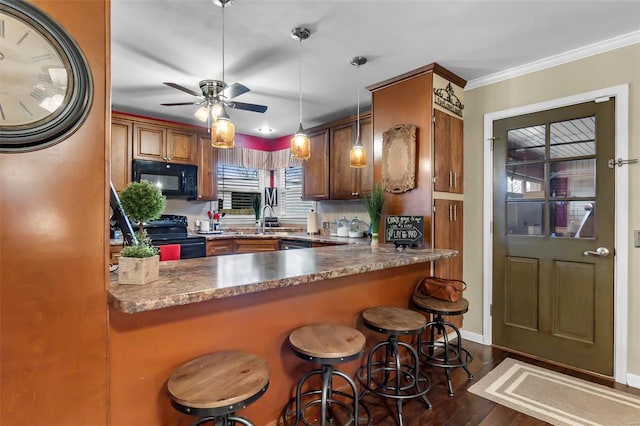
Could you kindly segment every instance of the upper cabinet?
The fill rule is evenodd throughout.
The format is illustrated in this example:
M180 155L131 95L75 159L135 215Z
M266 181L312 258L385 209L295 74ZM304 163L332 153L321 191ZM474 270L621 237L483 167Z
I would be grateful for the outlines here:
M171 123L119 113L113 113L111 123L111 180L117 192L122 191L132 180L132 161L138 159L194 165L198 166L198 201L217 201L217 171L215 154L210 142L210 135L201 132L207 131L191 126Z
M211 136L208 134L198 134L198 141L197 149L198 161L198 201L217 201L218 197L217 192L217 167L214 149L211 144Z
M197 165L197 161L196 132L159 125L144 123L134 123L134 148L133 155L134 159L143 159L148 160Z
M126 188L131 181L132 142L133 138L132 134L133 128L133 123L127 120L113 118L111 124L111 181L116 191L120 192Z
M463 189L463 120L448 114L435 108L433 117L434 123L434 133L433 137L434 147L434 155L433 159L434 169L434 190L444 192L456 193L460 194L464 192Z
M360 116L360 139L367 152L367 166L363 168L350 168L349 154L356 136L356 117L351 117L314 128L309 132L312 149L311 158L303 164L304 175L303 200L345 200L363 198L371 193L373 185L373 129L370 112Z
M302 162L303 170L302 199L316 201L329 199L329 129L318 129L320 130L309 131L308 135L310 139L311 153L310 159Z

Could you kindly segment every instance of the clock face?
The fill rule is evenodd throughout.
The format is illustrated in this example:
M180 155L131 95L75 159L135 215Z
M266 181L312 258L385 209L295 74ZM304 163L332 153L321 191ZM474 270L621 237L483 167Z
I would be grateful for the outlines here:
M73 82L69 63L65 58L59 45L45 35L35 30L33 26L17 17L4 13L0 13L0 72L2 87L0 91L0 122L3 127L18 129L36 125L44 120L50 120L52 115L58 114L68 102L73 88Z
M88 113L92 96L92 85L89 68L81 52L71 37L53 20L35 7L21 0L4 0L0 5L0 152L26 151L43 148L61 141L78 128Z

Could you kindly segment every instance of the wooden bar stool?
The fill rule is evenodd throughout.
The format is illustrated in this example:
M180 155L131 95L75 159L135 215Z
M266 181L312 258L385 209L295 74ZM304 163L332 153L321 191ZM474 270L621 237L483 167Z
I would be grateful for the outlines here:
M298 426L302 420L304 425L311 425L310 421L304 416L308 409L314 406L320 406L320 422L322 426L338 421L341 425L357 424L359 419L359 408L358 393L355 382L346 374L334 368L335 364L351 361L359 358L364 354L366 339L361 332L353 328L332 324L314 324L295 329L289 336L289 343L294 353L303 360L321 364L321 368L312 370L304 375L299 381L296 387L296 395L289 403L285 409L284 418L284 425L290 425L289 418L295 416L295 422L290 424ZM322 378L321 389L303 389L307 380L316 375ZM334 389L333 381L334 377L342 378L351 389L352 394Z
M357 376L364 389L360 395L361 399L369 392L384 398L395 400L399 425L403 426L402 405L404 400L421 397L429 409L433 407L426 396L431 384L426 374L420 370L419 354L411 344L399 340L398 336L419 336L423 330L427 322L423 314L407 309L381 306L367 309L362 312L363 323L372 330L388 335L388 339L375 345L368 354L366 365L360 368ZM382 360L376 360L375 356L378 351L385 351ZM401 348L406 349L406 354L401 352Z
M454 396L451 380L450 370L456 368L464 368L470 380L474 377L467 367L473 359L470 353L462 347L462 341L459 329L453 324L442 317L446 315L450 316L461 315L468 311L468 301L461 297L455 303L421 295L416 293L413 297L413 302L417 310L432 314L432 320L425 326L425 333L428 329L431 337L423 343L421 335L418 340L418 349L423 356L427 365L444 369L447 379L449 395ZM446 327L450 327L455 333L454 342L450 342ZM443 338L436 340L436 333Z
M176 409L183 413L199 417L192 426L200 425L206 422L214 422L216 426L221 425L226 426L238 423L247 426L255 426L248 419L235 415L236 411L244 408L259 399L266 391L269 385L270 370L266 361L255 355L242 352L229 351L212 353L192 360L180 366L169 378L167 386L172 405Z

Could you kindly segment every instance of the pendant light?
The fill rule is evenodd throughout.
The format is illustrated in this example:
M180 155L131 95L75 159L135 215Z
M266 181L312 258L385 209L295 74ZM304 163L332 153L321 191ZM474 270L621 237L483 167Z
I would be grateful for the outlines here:
M360 138L360 103L359 92L360 92L358 76L359 76L359 67L367 62L366 57L358 56L351 59L350 64L357 67L356 89L357 95L357 111L356 134L355 140L350 152L350 167L355 168L361 168L366 167L367 163L366 149L362 144Z
M300 41L299 66L299 125L294 136L291 141L291 154L292 158L303 160L307 160L311 157L310 146L310 140L304 131L302 124L302 45L302 41L307 39L310 35L310 31L306 28L302 27L297 27L291 30L291 37Z
M231 121L223 102L220 99L220 93L215 93L213 99L209 107L209 111L213 121L211 125L211 142L213 147L220 148L233 148L235 137L235 126ZM226 87L224 74L225 66L224 60L225 50L225 30L224 25L225 21L224 16L225 7L233 2L233 0L216 0L214 3L222 7L222 82Z

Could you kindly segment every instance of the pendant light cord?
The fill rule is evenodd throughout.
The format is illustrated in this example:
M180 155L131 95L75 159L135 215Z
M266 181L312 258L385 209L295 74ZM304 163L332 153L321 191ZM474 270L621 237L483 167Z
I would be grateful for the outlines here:
M225 76L225 9L226 3L223 2L222 7L222 80L224 86Z
M302 123L302 37L299 41L299 120L300 126Z
M356 144L357 145L361 144L360 139L360 126L359 122L360 116L360 112L359 87L359 69L360 65L358 63L357 68L356 82L357 102L357 113Z

